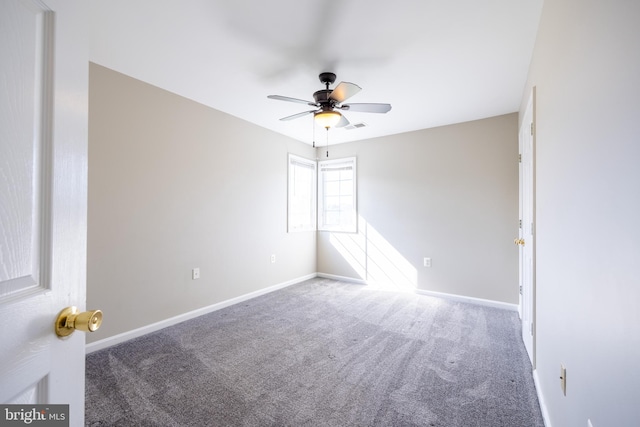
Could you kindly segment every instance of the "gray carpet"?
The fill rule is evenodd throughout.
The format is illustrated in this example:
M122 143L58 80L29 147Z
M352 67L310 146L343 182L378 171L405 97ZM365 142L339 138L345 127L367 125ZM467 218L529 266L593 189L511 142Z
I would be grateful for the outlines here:
M462 426L511 427L544 426L533 383L531 369L520 334L520 322L515 312L439 299L421 295L373 291L365 286L322 279L313 279L86 356L86 426Z

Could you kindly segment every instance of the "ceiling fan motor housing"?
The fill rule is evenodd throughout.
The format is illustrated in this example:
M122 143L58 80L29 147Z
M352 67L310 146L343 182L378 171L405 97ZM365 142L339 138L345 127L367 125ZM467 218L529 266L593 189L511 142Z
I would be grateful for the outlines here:
M313 94L315 102L321 107L323 111L327 111L332 110L336 103L335 100L329 98L333 91L328 87L335 82L336 78L336 74L331 72L324 72L319 74L319 79L322 83L326 85L326 89L317 91Z
M323 110L327 109L331 109L335 105L335 101L329 98L333 91L329 89L322 89L324 90L319 90L315 92L313 96L316 103L320 105Z

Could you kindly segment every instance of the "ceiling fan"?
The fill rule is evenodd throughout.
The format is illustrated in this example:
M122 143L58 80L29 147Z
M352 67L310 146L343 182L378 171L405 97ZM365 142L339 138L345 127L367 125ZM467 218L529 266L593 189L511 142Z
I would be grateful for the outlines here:
M312 113L314 114L314 120L320 125L328 129L331 127L343 127L349 125L348 119L337 110L373 113L386 113L391 110L391 105L383 103L354 103L346 104L343 102L357 93L362 89L358 85L347 82L341 82L333 89L328 88L336 81L336 74L329 72L324 72L319 74L320 81L325 85L325 89L316 91L313 95L315 102L294 98L277 95L269 95L268 98L272 99L305 104L316 108L279 119L282 121L287 121L302 117Z

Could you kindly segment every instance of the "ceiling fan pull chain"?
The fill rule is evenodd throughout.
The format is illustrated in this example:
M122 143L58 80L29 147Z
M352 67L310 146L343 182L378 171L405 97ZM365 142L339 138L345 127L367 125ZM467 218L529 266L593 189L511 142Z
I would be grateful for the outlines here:
M327 127L326 130L327 131L326 136L326 156L328 159L329 155L328 149L329 137L329 127Z
M316 122L312 121L312 147L315 148L316 148L315 139L315 123Z

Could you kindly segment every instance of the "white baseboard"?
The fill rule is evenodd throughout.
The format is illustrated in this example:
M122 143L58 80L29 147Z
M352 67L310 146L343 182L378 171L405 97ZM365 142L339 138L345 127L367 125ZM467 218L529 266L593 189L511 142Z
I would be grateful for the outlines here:
M86 345L86 354L107 348L121 343L165 328L199 316L210 313L253 298L296 284L318 276L314 273L294 279L246 294L205 307L198 309L145 326L97 341Z
M517 312L519 307L518 304L514 304L497 301L451 294L419 289L414 289L411 291L419 294L468 303L503 309ZM367 285L375 286L375 285L366 281L366 280L323 273L317 273L318 277Z
M536 391L545 427L552 427L547 408L539 381L538 372L537 370L533 370L533 377Z
M339 281L348 282L366 285L368 284L365 280L342 276L324 273L317 273L317 277L318 277Z
M444 293L420 289L416 289L415 292L419 294L437 297L452 300L479 305L486 306L508 310L518 312L518 304L507 303L499 301L478 298L458 295L454 294Z
M373 285L364 280L342 276L324 273L314 273L243 295L173 317L148 325L103 339L86 345L86 352L87 354L113 346L121 343L159 330L214 311L219 310L244 301L293 285L312 278L319 277L340 281L344 281L364 285ZM495 307L514 311L518 311L518 305L496 301L424 290L415 289L414 292L420 294L480 305Z

